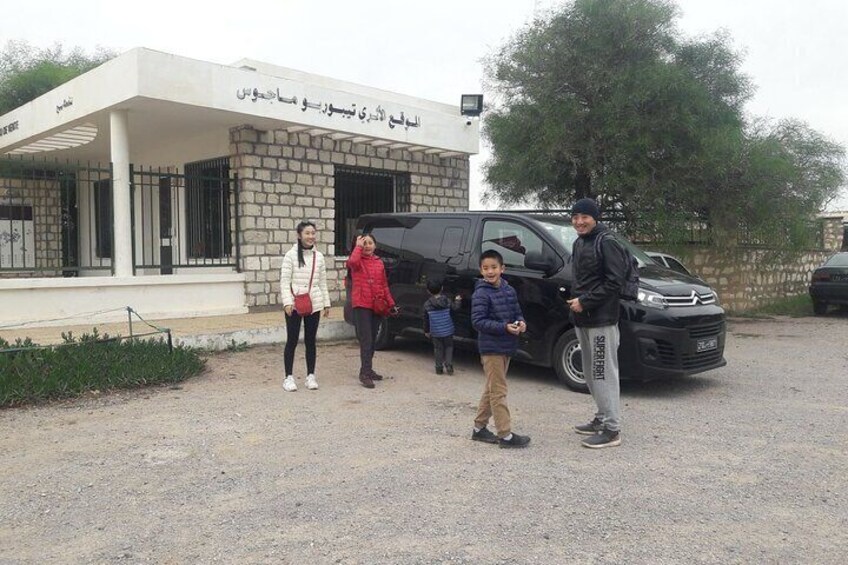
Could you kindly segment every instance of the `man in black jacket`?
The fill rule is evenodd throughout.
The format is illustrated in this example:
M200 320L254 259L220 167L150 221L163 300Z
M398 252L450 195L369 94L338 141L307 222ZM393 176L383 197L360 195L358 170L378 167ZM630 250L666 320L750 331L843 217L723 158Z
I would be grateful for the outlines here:
M577 433L590 436L581 443L586 447L601 448L620 445L620 399L618 353L620 335L618 327L620 306L619 298L626 274L626 256L612 236L605 236L596 241L608 228L599 222L600 212L597 203L593 199L585 198L577 201L572 208L572 223L579 236L574 243L572 256L574 280L573 287L574 298L568 301L582 352L583 374L597 407L593 421L574 427Z

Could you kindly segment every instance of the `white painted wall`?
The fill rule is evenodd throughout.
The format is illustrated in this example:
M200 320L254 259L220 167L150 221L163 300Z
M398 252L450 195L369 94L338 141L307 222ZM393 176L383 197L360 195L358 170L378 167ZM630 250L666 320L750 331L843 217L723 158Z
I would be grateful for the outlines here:
M135 97L139 87L138 58L141 51L134 49L82 75L71 80L28 103L0 117L0 127L17 120L19 127L15 131L0 138L0 149L33 136L64 130L71 124L83 123L83 118ZM57 111L57 107L67 100L73 100L73 104Z
M207 160L230 155L229 134L229 128L222 126L215 127L211 126L208 131L193 136L176 139L163 139L154 144L139 146L131 149L133 164L137 166L170 168L178 168L182 173L185 163ZM129 120L133 119L131 114Z
M126 320L126 310L93 315L93 313L130 306L146 319L184 318L245 313L244 274L221 274L154 276L143 276L130 278L90 277L83 278L19 279L0 280L0 326L29 323L34 326L91 324Z

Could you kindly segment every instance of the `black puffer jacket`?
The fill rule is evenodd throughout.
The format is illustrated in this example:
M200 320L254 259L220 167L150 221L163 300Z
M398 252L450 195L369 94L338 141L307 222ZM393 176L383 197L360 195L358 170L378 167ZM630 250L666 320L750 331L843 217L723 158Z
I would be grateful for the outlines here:
M573 246L572 264L574 277L573 294L579 299L584 311L580 313L571 312L575 327L597 327L618 324L620 311L619 298L621 288L624 282L626 273L625 256L618 244L612 237L606 237L601 241L604 265L602 269L595 251L596 239L600 233L608 231L606 226L600 223L588 234L577 238Z

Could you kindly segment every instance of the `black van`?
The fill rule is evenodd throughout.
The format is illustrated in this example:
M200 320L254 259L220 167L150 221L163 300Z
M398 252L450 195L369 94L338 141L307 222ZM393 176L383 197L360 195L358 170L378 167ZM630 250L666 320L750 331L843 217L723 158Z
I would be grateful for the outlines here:
M471 296L479 273L479 253L494 248L504 257L506 269L504 276L517 292L527 324L527 332L521 335L517 360L555 369L558 378L571 389L587 392L578 340L571 324L566 299L570 297L572 277L570 256L573 242L577 236L569 217L554 214L479 212L454 213L395 213L363 215L356 225L360 232L373 234L377 242L377 253L385 263L390 288L400 309L400 316L385 320L378 334L378 348L387 347L396 336L423 339L423 305L428 296L426 284L429 279L443 280L445 294L464 296L460 310L454 314L457 342L474 345L476 338L470 319ZM647 379L689 375L724 366L725 313L719 305L716 293L703 281L661 267L630 242L619 238L639 261L640 286L639 301L621 301L619 362L622 378Z

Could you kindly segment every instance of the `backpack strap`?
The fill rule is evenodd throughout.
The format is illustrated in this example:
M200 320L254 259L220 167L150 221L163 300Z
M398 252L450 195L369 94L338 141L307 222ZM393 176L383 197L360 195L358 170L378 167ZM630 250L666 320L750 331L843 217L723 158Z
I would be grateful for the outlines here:
M609 233L605 231L598 234L595 239L594 244L594 248L596 256L598 259L599 271L602 278L604 274L604 256L602 246L602 242Z

